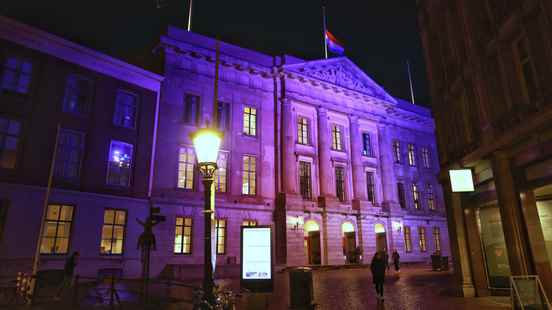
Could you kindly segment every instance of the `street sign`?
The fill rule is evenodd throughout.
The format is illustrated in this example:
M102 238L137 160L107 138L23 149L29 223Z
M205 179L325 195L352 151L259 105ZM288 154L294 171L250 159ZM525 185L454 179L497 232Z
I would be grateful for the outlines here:
M242 227L241 242L241 258L240 262L241 268L241 285L253 292L271 292L273 288L273 266L272 231L270 226L257 226L255 227Z
M474 185L472 173L471 169L457 169L455 170L449 170L449 174L451 183L452 192L474 192Z

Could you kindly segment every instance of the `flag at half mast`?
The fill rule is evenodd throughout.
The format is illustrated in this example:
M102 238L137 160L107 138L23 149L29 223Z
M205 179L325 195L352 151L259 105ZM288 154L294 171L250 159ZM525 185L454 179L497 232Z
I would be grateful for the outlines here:
M332 33L327 30L325 30L325 34L326 42L328 50L329 51L334 54L341 55L345 54L344 53L344 48L342 43L338 40L335 37Z

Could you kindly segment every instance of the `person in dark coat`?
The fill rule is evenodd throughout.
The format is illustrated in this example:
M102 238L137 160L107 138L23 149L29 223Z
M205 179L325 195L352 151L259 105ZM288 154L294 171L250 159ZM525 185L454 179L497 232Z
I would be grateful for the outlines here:
M75 251L73 254L66 259L64 267L64 277L57 294L55 298L59 298L65 288L68 288L72 286L74 271L77 264L78 258L80 256L79 252Z
M374 285L376 290L377 298L382 300L384 299L383 294L383 286L385 277L386 265L384 258L384 253L380 252L376 252L371 262L371 269L373 280Z
M400 270L400 256L396 249L395 248L392 254L392 258L394 266L396 272L399 272Z

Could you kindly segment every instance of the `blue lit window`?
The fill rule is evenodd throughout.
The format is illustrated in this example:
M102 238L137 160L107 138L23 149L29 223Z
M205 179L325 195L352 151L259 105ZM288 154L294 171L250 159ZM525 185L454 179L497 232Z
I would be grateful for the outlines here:
M137 96L131 93L125 91L119 90L117 93L115 105L115 110L113 118L113 123L117 126L134 129L137 115Z
M16 167L17 154L20 137L21 125L19 121L4 118L0 117L0 168L11 169Z
M88 79L78 75L70 74L67 79L65 90L65 93L63 105L63 111L72 113L81 114L87 114L90 108L92 93L92 82Z
M28 60L17 57L12 57L7 58L4 63L4 67L2 75L1 84L1 89L19 93L21 94L25 94L28 92L31 81L32 73L32 63Z
M59 140L57 150L55 168L55 175L56 179L73 182L79 182L81 161L84 147L84 133L72 130L65 129L61 129L59 136Z
M133 145L119 141L112 140L110 148L107 177L107 184L109 185L122 186L126 187L130 185L131 172L132 168Z

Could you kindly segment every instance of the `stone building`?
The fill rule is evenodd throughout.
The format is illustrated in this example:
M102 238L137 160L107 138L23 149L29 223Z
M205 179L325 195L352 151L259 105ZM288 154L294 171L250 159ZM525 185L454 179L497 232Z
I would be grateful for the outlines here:
M552 150L551 146L552 90L548 85L552 80L552 2L543 0L527 1L446 1L418 0L419 20L431 87L441 163L442 180L445 190L453 256L457 257L455 267L458 277L458 284L466 296L509 293L509 276L534 274L539 276L549 297L552 297L552 276L551 272L552 252ZM470 194L451 193L447 170L461 167L470 168L474 174L475 192Z
M368 263L376 250L398 250L404 262L426 262L435 250L449 256L447 225L441 188L437 178L439 171L433 120L428 109L394 98L345 57L308 61L289 56L271 56L222 42L218 101L214 103L215 40L170 26L156 50L164 55L164 77L149 72L2 17L0 24L2 73L0 99L14 101L0 108L0 129L1 198L0 221L0 262L2 274L28 269L36 245L58 122L62 128L48 210L52 213L45 221L48 231L41 241L41 268L59 268L66 254L76 250L82 254L78 273L91 276L101 267L122 268L126 277L138 276L140 262L136 245L141 229L136 220L147 216L149 198L167 219L154 228L158 243L153 254L152 273L184 277L200 276L203 259L203 193L189 134L207 124L216 124L224 133L216 178L216 229L217 275L232 274L239 269L241 227L245 225L270 225L274 228L276 265L281 266L316 265L341 265L349 262L355 249L362 250L362 262ZM81 99L86 101L85 113L68 113L66 106L80 106ZM12 66L11 54L29 59L32 70L22 61ZM7 138L18 141L15 151L5 142ZM65 138L65 129L83 139ZM66 158L67 149L75 149L77 157ZM20 120L21 126L11 126L12 118ZM71 182L57 177L71 175ZM215 107L219 118L212 118Z

